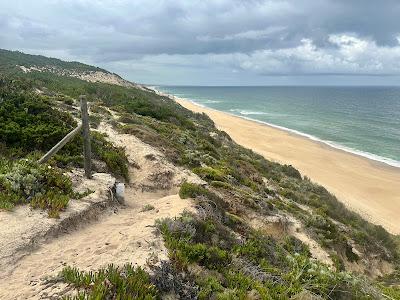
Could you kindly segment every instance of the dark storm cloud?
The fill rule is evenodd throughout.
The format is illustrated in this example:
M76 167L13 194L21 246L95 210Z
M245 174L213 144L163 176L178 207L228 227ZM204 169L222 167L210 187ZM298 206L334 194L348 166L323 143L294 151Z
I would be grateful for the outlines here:
M267 1L255 0L177 1L143 0L132 1L124 0L45 0L39 1L17 0L0 2L0 47L9 48L84 60L109 66L114 69L126 67L154 69L163 64L185 68L199 68L200 63L203 68L225 68L227 72L248 72L256 74L356 74L377 75L399 74L400 1L394 0L381 1L355 0L299 0L285 1L281 0Z
M373 1L371 0L354 0L350 1L340 0L336 3L338 10L336 14L329 14L329 11L324 14L326 18L319 20L320 23L324 22L327 32L352 32L357 33L361 36L365 36L370 37L376 41L378 45L393 45L398 44L397 36L399 35L400 29L400 1L394 0Z

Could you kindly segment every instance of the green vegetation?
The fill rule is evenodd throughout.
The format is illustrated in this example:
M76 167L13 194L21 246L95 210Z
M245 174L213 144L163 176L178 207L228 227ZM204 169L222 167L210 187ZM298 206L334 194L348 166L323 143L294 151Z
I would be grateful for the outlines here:
M40 55L31 55L16 51L11 51L0 49L0 73L9 73L14 74L22 71L16 66L33 67L53 67L58 68L63 70L84 71L99 71L108 72L102 69L77 62L66 62L58 59L45 57Z
M140 268L136 268L128 264L120 268L111 265L105 269L101 269L96 272L82 272L74 268L67 267L62 270L61 275L61 279L65 282L70 284L79 291L75 297L68 297L65 299L133 299L144 300L157 299L158 293L156 288L150 281L150 277L145 271Z
M330 193L324 188L313 183L306 179L299 181L287 180L281 183L281 187L280 194L296 202L307 205L314 208L315 216L305 216L307 225L316 231L317 235L321 236L321 230L324 237L321 243L342 248L342 250L346 250L347 241L345 236L340 231L337 225L330 221L329 217L351 228L350 237L355 241L368 253L378 253L382 258L395 261L398 257L398 244L394 238L385 230L380 226L371 224L355 213L350 211Z
M40 151L45 151L60 140L71 130L77 125L71 116L54 108L49 99L24 90L24 82L15 82L10 80L0 79L0 152L4 155L11 157L19 157L24 156L35 150Z
M68 112L62 111L56 108L59 104L57 96L48 96L36 94L30 91L30 87L29 81L23 80L12 80L0 79L0 99L2 99L0 105L0 154L9 159L22 158L34 151L39 153L43 153L47 151L66 135L70 131L77 126L76 122ZM104 135L92 131L92 140L93 158L101 160L105 162L110 172L119 177L129 181L128 168L128 161L123 148L116 147L110 142L106 140ZM68 144L54 157L58 167L79 166L83 165L83 155L82 136L78 136Z
M50 217L58 217L60 211L64 209L67 205L69 200L73 195L71 180L67 176L63 175L61 170L53 166L45 164L41 165L31 160L25 159L11 161L0 160L0 209L10 209L19 204L28 203L34 208L47 209Z
M110 172L124 179L129 182L129 177L128 166L129 162L126 156L124 148L114 146L113 144L105 139L106 136L97 132L92 132L92 150L95 156L96 156L101 160L105 162Z
M333 271L323 264L311 259L308 249L299 241L293 238L280 242L260 232L253 231L249 228L240 228L240 233L244 237L244 241L238 240L235 233L239 229L232 227L226 222L219 222L215 216L223 211L214 210L205 220L200 219L194 215L187 214L176 220L167 219L159 222L158 226L170 251L170 258L175 266L194 280L199 289L199 299L247 299L252 296L258 299L286 299L307 292L311 295L318 295L324 298L337 299L347 299L350 294L352 299L380 299L380 291L376 288L370 286L367 280L353 275L347 272ZM196 270L196 276L192 275L190 270ZM193 267L196 263L200 270Z
M34 162L42 155L52 147L77 125L73 117L77 113L77 109L73 106L75 102L71 97L57 92L50 92L31 78L23 78L23 75L14 78L9 74L5 79L0 75L0 157L0 209L11 209L16 205L28 203L35 208L47 209L51 217L58 217L60 211L66 208L70 198L77 197L72 191L71 183L68 177L62 174L70 167L83 167L83 154L82 137L78 136L64 147L48 164L40 165ZM104 161L109 171L119 178L129 182L128 161L123 148L115 147L112 143L107 141L104 135L93 133L92 138L93 159ZM0 70L6 69L1 63L8 60L7 56L3 56L0 52ZM47 91L39 94L36 89L41 89Z
M205 195L209 194L208 190L198 185L190 183L184 182L181 186L179 193L179 195L182 199L191 198L189 197L195 198L196 196Z
M148 204L146 205L142 208L141 212L144 212L153 210L156 208L152 205Z

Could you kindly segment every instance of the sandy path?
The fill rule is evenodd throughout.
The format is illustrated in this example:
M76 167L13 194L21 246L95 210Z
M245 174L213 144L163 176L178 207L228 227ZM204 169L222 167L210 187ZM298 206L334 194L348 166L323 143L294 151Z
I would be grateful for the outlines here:
M160 237L153 234L155 220L159 218L174 217L190 206L190 201L180 199L178 195L164 196L153 194L129 194L127 201L128 206L116 212L104 216L101 220L82 229L54 240L50 243L44 245L38 250L22 259L17 265L13 266L14 270L4 278L0 279L0 299L38 299L57 294L65 285L46 285L45 277L57 275L65 265L76 266L85 270L95 269L111 264L122 265L129 262L139 265L144 266L153 252L161 259L167 259L167 252ZM144 212L140 212L144 204L152 204L156 209Z
M282 163L291 164L300 170L302 174L321 184L334 194L349 207L374 223L382 225L389 231L400 235L400 169L388 166L362 157L338 150L320 143L275 128L250 121L221 112L201 107L189 102L176 98L175 100L183 106L195 112L203 112L210 116L218 128L227 132L236 142L257 152L268 158Z
M15 265L11 265L0 270L0 299L56 299L65 292L66 285L47 281L49 277L58 275L65 265L73 266L87 270L94 270L112 263L116 265L122 265L128 263L145 266L147 260L156 256L161 260L167 258L167 251L163 244L162 237L154 234L154 224L157 219L179 216L184 210L193 210L193 203L188 199L180 199L177 194L180 183L184 180L195 182L202 182L197 176L181 168L177 168L168 162L159 151L144 143L133 136L124 134L119 134L106 124L102 124L99 129L107 134L115 144L126 147L126 152L130 161L138 165L141 169L130 168L131 184L126 187L125 194L125 206L105 213L98 220L79 229L52 240L41 246L35 251L18 261ZM146 204L152 205L155 209L147 211L141 211ZM162 183L163 174L167 174ZM152 154L152 159L145 158Z

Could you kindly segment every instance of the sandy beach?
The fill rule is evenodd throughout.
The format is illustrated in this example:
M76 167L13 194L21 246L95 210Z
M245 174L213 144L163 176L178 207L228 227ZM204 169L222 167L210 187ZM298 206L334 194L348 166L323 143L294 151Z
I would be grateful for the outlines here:
M357 155L346 152L292 133L225 113L196 105L189 101L174 97L177 102L188 109L197 112L206 113L215 123L218 129L225 131L238 143L257 152L268 159L282 163L293 165L304 175L327 188L330 192L334 194L351 209L355 211L373 223L381 225L393 234L400 234L400 169L383 164Z

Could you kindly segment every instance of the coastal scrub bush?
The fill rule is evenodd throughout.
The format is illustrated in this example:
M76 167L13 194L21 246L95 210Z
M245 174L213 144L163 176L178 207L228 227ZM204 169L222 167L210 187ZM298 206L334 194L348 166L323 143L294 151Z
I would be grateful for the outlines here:
M199 185L191 183L185 182L181 185L179 192L179 194L180 198L184 199L189 198L194 198L201 195L208 195L209 193L209 191L205 188Z
M67 207L69 201L70 195L65 195L55 191L49 191L44 194L40 194L33 197L29 204L34 208L39 208L44 210L48 210L49 217L55 218L59 217L59 212Z
M291 293L296 294L304 290L323 296L324 298L328 297L332 299L345 299L350 294L352 299L379 299L381 296L377 290L369 286L369 283L364 279L347 272L338 272L332 271L325 265L321 263L311 261L308 257L298 254L286 256L289 263L289 272L283 276L284 280L286 281Z
M251 237L250 235L244 244L235 247L234 252L239 256L243 256L257 264L263 265L268 261L268 265L277 266L283 267L286 263L285 258L285 250L278 246L277 242L271 237L269 237L257 232L255 232Z
M89 115L89 123L91 128L98 128L98 127L100 124L102 120L102 116L101 115L92 113L92 114Z
M69 197L73 195L71 179L62 173L60 169L46 164L39 164L33 160L23 159L14 161L0 161L0 208L6 209L10 209L19 204L30 203L32 207L37 208L47 209L50 217L58 217L58 213L66 207L68 203Z
M18 82L0 79L0 142L6 146L7 151L3 151L3 155L20 157L36 150L43 151L47 151L67 134L71 130L76 126L76 122L69 114L53 108L50 101L39 95L23 90Z
M68 297L65 299L132 299L145 300L158 299L158 292L156 287L151 282L150 277L142 268L138 267L136 268L130 264L127 264L122 267L117 267L110 264L107 268L101 269L95 272L83 272L75 268L67 267L63 269L60 275L62 281L71 285L77 290L77 295L72 297Z
M291 177L298 179L302 179L300 172L291 165L282 165L281 168L282 172L288 176Z
M343 203L339 202L335 196L330 193L323 187L313 183L307 179L303 180L287 179L279 182L281 187L279 193L283 196L299 203L307 205L313 208L316 215L311 218L307 218L308 228L318 234L322 234L325 238L324 246L329 247L339 244L342 244L341 248L345 249L347 243L340 232L337 230L336 226L329 218L340 222L349 227L349 233L351 238L367 252L372 253L376 253L386 260L393 261L399 257L399 247L393 236L389 233L381 226L372 224L363 219L362 217L346 208Z
M222 270L231 260L230 256L226 251L214 246L210 247L204 244L199 243L195 244L191 244L184 241L167 241L170 245L174 245L174 249L173 247L175 257L179 259L181 263L187 264L196 262L200 265L205 266L211 270L215 269L218 270Z
M185 217L187 219L182 219L176 223L168 219L159 222L157 225L161 233L163 234L166 244L171 251L171 255L174 261L178 261L180 266L186 266L192 263L197 263L212 270L220 270L229 264L231 260L230 254L225 250L209 244L196 242L193 238L195 235L199 235L203 240L204 238L201 233L205 231L197 227L200 224L193 219Z
M172 293L177 296L181 299L193 300L198 299L198 294L199 288L193 280L192 276L188 276L182 272L178 272L171 263L166 261L162 261L159 265L151 266L151 270L153 274L151 279L154 284L157 288L161 294L167 294L167 295Z
M192 171L203 179L209 181L224 181L224 174L219 170L209 167L197 167L199 168L194 168Z
M74 100L71 98L64 98L63 102L68 105L72 106L74 104Z
M90 112L97 113L95 114L100 114L104 116L112 116L112 115L109 110L102 106L100 102L99 104L98 102L96 103L92 103L90 106Z
M110 142L105 139L105 135L97 132L92 132L92 147L94 155L99 157L101 160L105 162L108 168L113 174L123 178L124 179L129 182L129 178L128 161L124 148L115 146Z
M206 278L202 278L199 280L199 284L201 288L198 294L198 299L202 300L211 299L213 295L221 293L224 291L224 288L219 280L215 277L211 276L207 276Z
M57 97L39 95L31 91L33 82L25 79L19 80L0 79L0 154L9 158L21 158L34 151L46 152L63 138L69 132L78 125L69 113L54 108ZM114 175L129 181L128 162L123 148L116 147L111 143L106 141L103 135L92 131L92 146L94 158L103 160ZM64 168L70 166L83 167L83 136L77 135L74 139L65 145L53 158L57 165ZM92 114L91 123L95 126L100 123L100 114ZM97 108L100 112L107 111L103 108Z
M193 264L197 264L202 271L196 271L195 281L199 288L198 293L198 299L245 299L254 297L264 299L286 299L306 293L317 295L325 299L380 299L382 293L366 280L347 272L340 272L332 270L327 266L312 259L308 250L299 240L287 239L281 243L260 232L243 232L245 241L236 240L234 246L226 244L227 250L214 245L219 240L223 240L226 235L226 230L223 225L210 220L202 221L194 216L184 214L183 216L174 220L170 219L159 221L157 225L163 236L168 249L172 265L182 272L192 269ZM397 292L391 289L386 291L388 295Z
M129 163L124 148L115 146L114 144L106 140L106 135L100 133L95 131L91 131L91 140L92 158L103 161L106 165L109 172L116 176L129 182L129 171L128 167ZM73 140L68 143L53 157L58 166L65 168L73 166L74 167L83 167L83 140L82 136L78 135Z

